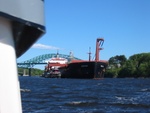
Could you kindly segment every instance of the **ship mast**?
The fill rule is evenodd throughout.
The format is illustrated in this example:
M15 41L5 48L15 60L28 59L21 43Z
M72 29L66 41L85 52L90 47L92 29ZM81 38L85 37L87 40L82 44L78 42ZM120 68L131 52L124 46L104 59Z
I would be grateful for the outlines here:
M56 58L59 58L59 51L57 49L57 53Z
M89 53L88 51L89 57L89 61L91 61L91 53L92 55L91 51L91 47L89 47Z
M96 62L99 61L100 58L98 57L100 56L99 53L100 50L103 50L102 46L104 42L104 39L102 38L98 38L96 41L96 55L95 60Z

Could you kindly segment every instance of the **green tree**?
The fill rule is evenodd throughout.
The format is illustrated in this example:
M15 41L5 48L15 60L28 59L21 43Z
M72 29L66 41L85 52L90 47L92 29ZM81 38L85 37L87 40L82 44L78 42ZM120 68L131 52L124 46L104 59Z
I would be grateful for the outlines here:
M126 61L126 62L123 68L122 67L118 75L119 78L130 77L136 77L134 75L135 71L135 67L132 61L130 60Z
M136 54L131 56L130 58L129 56L129 60L133 60L131 61L133 62L136 69L135 71L135 75L138 77L149 77L150 75L150 70L149 72L150 66L150 53L139 53L141 54Z
M107 69L105 73L105 76L103 77L108 78L117 78L118 76L118 74L120 70L120 68L110 68L112 69Z
M32 68L31 71L31 75L34 76L38 76L43 74L43 70L35 68ZM29 75L29 69L22 68L18 68L18 75L23 75L25 69L26 74Z
M127 77L150 77L150 53L142 53L138 54L135 54L129 57L129 59L125 59L127 58L123 55L117 55L113 57L112 56L109 60L109 65L107 71L106 69L105 77L118 77L122 78ZM120 66L117 65L120 64Z
M127 60L128 59L124 56L126 55L117 55L115 56L110 58L109 60L109 64L112 65L117 66L117 64L121 64L119 65L123 66Z

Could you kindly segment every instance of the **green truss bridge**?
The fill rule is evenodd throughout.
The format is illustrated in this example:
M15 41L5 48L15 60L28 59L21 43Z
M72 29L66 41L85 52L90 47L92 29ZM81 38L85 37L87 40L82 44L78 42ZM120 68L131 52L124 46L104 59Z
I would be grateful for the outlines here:
M81 59L74 57L72 56L74 55L69 54L71 55L60 54L56 53L58 54L51 53L53 54L46 54L40 55L28 60L22 62L18 62L17 65L18 67L23 68L31 68L35 66L35 65L46 64L47 64L46 60L47 61L51 58L59 56L59 57L64 58L69 60L67 61L71 61L73 59L77 60L81 60Z

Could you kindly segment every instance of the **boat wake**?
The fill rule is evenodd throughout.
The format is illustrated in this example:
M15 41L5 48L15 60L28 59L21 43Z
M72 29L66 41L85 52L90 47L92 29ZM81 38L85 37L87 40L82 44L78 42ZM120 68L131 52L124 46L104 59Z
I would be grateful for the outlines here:
M31 90L29 89L20 89L21 92L31 92Z

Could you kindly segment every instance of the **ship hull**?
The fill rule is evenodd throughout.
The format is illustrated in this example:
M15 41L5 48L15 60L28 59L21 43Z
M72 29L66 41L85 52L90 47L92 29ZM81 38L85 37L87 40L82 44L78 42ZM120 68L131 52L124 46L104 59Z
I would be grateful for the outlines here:
M94 79L102 78L104 77L104 73L107 66L107 63L103 62L100 62L92 61L90 62L80 62L72 63L68 64L68 66L64 68L64 69L61 74L61 78L72 78L87 79L92 79L96 78Z

